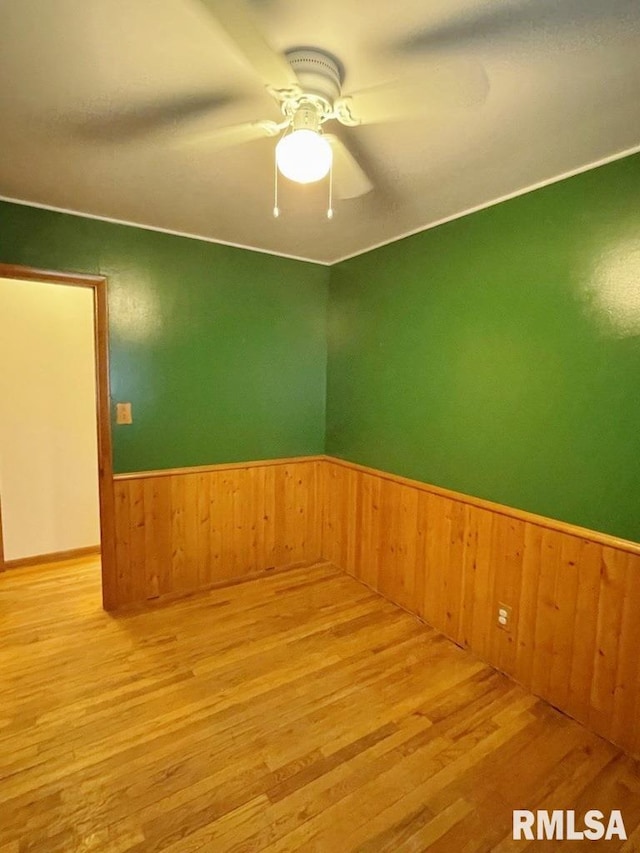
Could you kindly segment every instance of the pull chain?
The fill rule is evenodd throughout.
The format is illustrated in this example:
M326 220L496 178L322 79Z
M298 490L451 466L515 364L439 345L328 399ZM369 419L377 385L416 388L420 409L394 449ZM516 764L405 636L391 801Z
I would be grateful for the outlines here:
M331 162L329 173L329 203L327 211L327 219L332 221L334 213L332 204L333 184L333 162Z
M278 171L277 158L274 150L274 164L275 168L274 177L274 201L273 214L274 218L279 218L280 214L280 210L278 204Z

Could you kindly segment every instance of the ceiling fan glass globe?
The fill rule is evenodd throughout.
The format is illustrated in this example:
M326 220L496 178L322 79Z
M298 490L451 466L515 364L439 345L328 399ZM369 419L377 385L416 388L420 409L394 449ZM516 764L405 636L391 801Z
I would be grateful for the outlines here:
M278 143L276 147L276 160L278 168L282 175L291 180L302 184L311 183L322 179L328 174L332 163L332 150L329 142L320 134L312 130L300 129L284 136Z

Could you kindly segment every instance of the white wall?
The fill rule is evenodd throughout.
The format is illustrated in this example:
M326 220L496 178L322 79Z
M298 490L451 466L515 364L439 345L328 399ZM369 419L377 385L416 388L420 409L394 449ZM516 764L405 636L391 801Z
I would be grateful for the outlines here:
M90 288L0 279L0 491L5 561L99 544L99 522L93 316L93 294Z

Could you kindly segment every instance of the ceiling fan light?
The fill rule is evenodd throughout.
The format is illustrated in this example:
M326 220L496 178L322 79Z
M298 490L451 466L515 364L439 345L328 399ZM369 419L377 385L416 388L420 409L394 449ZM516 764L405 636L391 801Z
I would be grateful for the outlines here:
M286 135L278 143L276 147L276 160L278 168L283 176L293 181L304 184L319 181L327 175L331 167L333 154L330 144L327 139L315 131L306 129L300 129Z

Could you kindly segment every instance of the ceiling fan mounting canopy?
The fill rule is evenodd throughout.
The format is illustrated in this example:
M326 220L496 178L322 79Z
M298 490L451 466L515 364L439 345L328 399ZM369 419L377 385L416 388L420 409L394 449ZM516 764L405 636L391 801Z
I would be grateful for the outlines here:
M344 78L344 67L336 57L328 52L316 47L298 47L285 50L285 56L299 80L302 87L306 90L332 99L339 96Z
M344 73L343 67L337 58L327 52L315 47L299 47L287 50L284 55L299 82L301 93L295 95L287 93L282 100L281 108L284 115L291 118L299 112L302 107L314 105L321 122L334 115L334 103L340 96Z

